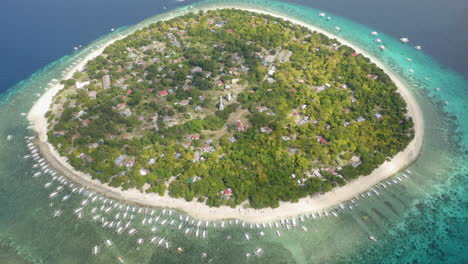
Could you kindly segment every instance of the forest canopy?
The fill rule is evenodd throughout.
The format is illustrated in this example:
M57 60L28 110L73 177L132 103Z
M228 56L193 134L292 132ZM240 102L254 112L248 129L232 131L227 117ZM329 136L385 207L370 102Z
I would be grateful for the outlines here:
M101 55L87 62L84 70L63 81L64 88L56 95L48 117L48 139L74 168L114 187L137 188L143 192L165 194L190 201L194 199L212 206L226 205L234 207L247 201L252 208L277 207L280 201L296 201L305 196L326 192L362 175L367 175L385 161L404 149L414 137L413 121L407 113L406 103L389 77L378 67L352 49L324 35L275 17L240 10L227 9L193 13L149 25L108 46Z

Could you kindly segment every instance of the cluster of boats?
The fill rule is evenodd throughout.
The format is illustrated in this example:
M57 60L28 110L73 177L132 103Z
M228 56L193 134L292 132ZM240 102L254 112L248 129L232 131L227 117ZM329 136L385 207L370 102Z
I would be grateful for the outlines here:
M36 170L32 176L37 177L48 174L51 178L43 185L45 189L51 189L49 196L50 200L67 201L74 194L82 196L79 206L73 210L73 214L80 220L88 214L92 220L98 223L104 228L113 230L117 235L124 234L130 236L139 235L142 228L150 229L143 231L140 235L151 234L149 238L140 237L136 238L136 245L140 246L148 243L168 249L172 248L172 243L159 233L163 233L169 229L173 231L178 230L187 236L192 236L199 239L208 239L208 228L223 229L230 227L240 227L244 229L243 236L244 240L251 240L255 237L263 237L269 228L278 237L282 236L282 230L299 230L303 232L308 232L307 221L330 216L338 217L338 213L347 209L352 210L360 199L357 195L348 204L340 204L335 208L328 210L305 214L290 218L263 223L248 223L236 219L219 221L207 221L194 219L187 215L175 214L175 210L165 209L156 209L144 208L131 205L105 197L97 193L88 190L84 187L68 181L64 176L59 176L56 171L52 169L44 158L40 155L39 150L33 142L36 137L25 137L27 147L30 153L24 156L25 159L31 159L35 162L32 167ZM359 194L361 198L379 195L379 189L385 189L392 185L400 182L413 173L409 170L405 170L401 175L385 180L364 193ZM247 256L255 255L259 257L263 255L263 249L258 248L251 252L247 252ZM60 217L65 209L56 209L52 213L53 217ZM91 248L93 256L99 254L101 246L97 245ZM106 247L111 247L113 244L111 240L107 239L103 242ZM183 253L185 248L179 247L173 247L177 253ZM226 240L232 239L232 235L227 235ZM206 252L202 257L206 257Z
M399 40L403 43L408 43L410 41L409 38L405 37L403 37ZM378 32L374 31L373 31L369 33L371 34L369 35L374 36L378 36L379 34ZM381 42L383 41L379 38L376 38L374 41L379 44L383 43ZM379 47L382 51L386 49L386 46L384 45L379 45ZM418 50L422 50L422 47L420 45L416 45L414 48Z

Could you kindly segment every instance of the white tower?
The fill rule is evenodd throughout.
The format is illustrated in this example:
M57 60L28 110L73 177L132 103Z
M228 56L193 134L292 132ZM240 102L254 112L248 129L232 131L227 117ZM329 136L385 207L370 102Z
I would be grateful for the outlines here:
M219 110L222 110L220 111L224 110L223 99L222 94L219 98Z

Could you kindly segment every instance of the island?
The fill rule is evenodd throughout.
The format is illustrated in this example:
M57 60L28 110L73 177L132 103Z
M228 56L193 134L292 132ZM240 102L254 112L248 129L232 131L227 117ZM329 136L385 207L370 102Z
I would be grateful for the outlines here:
M377 65L359 51L308 27L267 14L234 9L221 9L188 14L152 24L110 44L96 57L89 60L69 78L61 81L60 89L48 95L47 138L51 152L75 171L87 175L119 193L136 188L140 193L137 203L142 203L141 195L169 197L212 207L228 206L232 208L276 208L284 202L298 202L301 198L329 192L373 171L403 151L415 138L415 125L407 106L394 81ZM421 140L410 150L412 159L416 157L421 144Z

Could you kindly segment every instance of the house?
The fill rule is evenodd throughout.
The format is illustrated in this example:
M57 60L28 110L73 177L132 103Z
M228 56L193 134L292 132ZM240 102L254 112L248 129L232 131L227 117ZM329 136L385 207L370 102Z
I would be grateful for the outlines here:
M90 98L95 99L96 99L97 93L96 91L90 91L88 95L89 95Z
M160 96L165 96L169 94L170 93L166 90L162 90L164 91L159 91L158 94Z
M282 139L285 141L290 141L291 139L291 137L287 136L282 136Z
M117 109L119 110L123 109L126 105L126 103L121 103L117 105Z
M373 79L373 80L377 80L378 79L378 75L368 74L367 77Z
M114 162L116 165L120 166L123 162L125 160L125 156L123 155L121 155L115 159Z
M192 140L196 140L200 138L200 134L196 133L194 134L189 135L188 134L187 139Z
M120 112L120 114L125 115L127 117L131 116L132 114L131 110L130 109L126 109L126 110Z
M380 113L376 113L375 115L374 113L374 117L378 119L381 119L383 117Z
M235 143L237 140L233 135L229 140L231 143Z
M245 131L245 127L241 120L236 120L236 124L237 130L238 132L242 132Z
M320 136L318 138L318 142L324 145L327 145L328 143L328 141L324 138Z
M228 188L224 190L223 193L224 197L226 197L226 198L231 196L232 194L232 189L230 188Z
M352 156L352 158L350 160L352 166L355 167L359 166L362 163L359 157L357 156Z
M193 73L201 72L202 70L202 68L198 66L194 67L191 71Z
M260 127L260 132L263 133L265 133L270 134L272 131L272 129L268 127L262 127L261 129Z
M185 106L189 104L189 100L183 99L185 100L181 100L180 104L183 106Z
M126 91L127 96L128 95L131 95L133 91L130 89Z
M110 76L108 75L104 75L102 78L102 84L104 89L110 89L110 83L111 85ZM120 71L122 71L121 68L120 69L119 67Z
M140 175L144 176L148 174L148 171L144 169L140 169L139 171Z
M317 92L320 92L325 90L325 87L323 86L317 86L316 88Z
M366 120L366 119L361 116L355 121L360 122L362 122Z
M266 107L262 106L258 107L257 108L258 112L262 113L267 111L270 110Z
M84 87L89 85L90 83L90 81L80 82L77 81L76 84L75 83L77 89L80 89Z
M354 58L355 57L359 55L359 53L355 52L351 54Z

